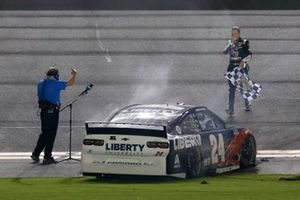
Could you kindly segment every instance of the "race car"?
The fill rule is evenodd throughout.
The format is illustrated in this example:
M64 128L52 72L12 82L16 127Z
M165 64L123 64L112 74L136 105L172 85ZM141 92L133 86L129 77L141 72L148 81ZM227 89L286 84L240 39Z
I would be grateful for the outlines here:
M137 104L127 106L114 112L104 121L86 121L86 136L84 137L81 155L81 167L83 175L100 177L108 174L122 175L172 176L182 178L188 178L199 177L211 174L221 173L242 168L248 168L256 165L256 143L254 135L249 129L229 127L223 120L214 113L205 107L201 106L194 106L182 104L158 104L148 105Z

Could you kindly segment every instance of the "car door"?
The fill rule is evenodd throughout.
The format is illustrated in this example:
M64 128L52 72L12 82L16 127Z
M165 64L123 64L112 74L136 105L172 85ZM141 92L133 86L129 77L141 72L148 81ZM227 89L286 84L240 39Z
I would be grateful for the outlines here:
M234 136L233 130L226 128L225 123L220 118L210 111L206 109L202 108L196 108L195 111L195 115L199 123L201 131L202 146L202 150L205 158L204 163L205 166L210 166L214 169L221 167L226 167L225 153L227 148Z
M193 111L189 111L182 117L178 123L175 128L176 136L175 134L170 142L171 144L171 149L168 158L168 163L169 168L168 169L168 173L176 173L185 172L186 161L188 149L193 148L197 148L197 147L201 148L201 141L199 125L198 120L197 120Z

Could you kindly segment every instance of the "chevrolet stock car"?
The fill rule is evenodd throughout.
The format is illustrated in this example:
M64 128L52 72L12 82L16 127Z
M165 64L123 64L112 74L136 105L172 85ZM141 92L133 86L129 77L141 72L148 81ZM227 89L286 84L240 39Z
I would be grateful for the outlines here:
M112 174L117 175L140 175L163 176L171 176L183 178L189 178L225 172L238 169L251 167L256 165L256 142L252 132L249 129L241 128L228 127L222 119L205 107L200 107L181 104L159 104L147 105L135 104L123 108L114 112L104 121L86 121L86 135L83 141L81 165L83 175L92 176L100 176Z

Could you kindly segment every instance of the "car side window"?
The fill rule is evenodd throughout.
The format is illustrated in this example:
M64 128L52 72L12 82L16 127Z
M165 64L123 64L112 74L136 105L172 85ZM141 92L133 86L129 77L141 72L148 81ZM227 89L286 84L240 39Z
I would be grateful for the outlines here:
M182 134L191 134L198 133L200 131L199 128L199 124L197 120L195 118L193 113L191 113L184 117L185 118L181 121L180 126Z
M218 117L214 116L213 115L214 119L213 118L216 128L220 130L221 129L226 129L226 127L224 123L223 124L223 120L222 122Z
M216 117L212 114L204 110L196 110L196 116L200 124L200 127L202 131L208 131L215 130L224 129L225 127L222 121L221 121Z

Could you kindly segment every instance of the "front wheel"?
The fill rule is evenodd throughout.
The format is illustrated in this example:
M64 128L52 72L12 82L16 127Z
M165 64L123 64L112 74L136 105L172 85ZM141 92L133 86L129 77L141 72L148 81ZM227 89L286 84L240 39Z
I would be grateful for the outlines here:
M204 169L202 156L201 151L199 148L193 148L188 150L187 157L186 175L187 178L193 178L200 177L204 175Z
M252 136L250 136L246 138L241 148L240 157L240 167L243 168L243 169L252 167L256 165L256 142L254 137Z

